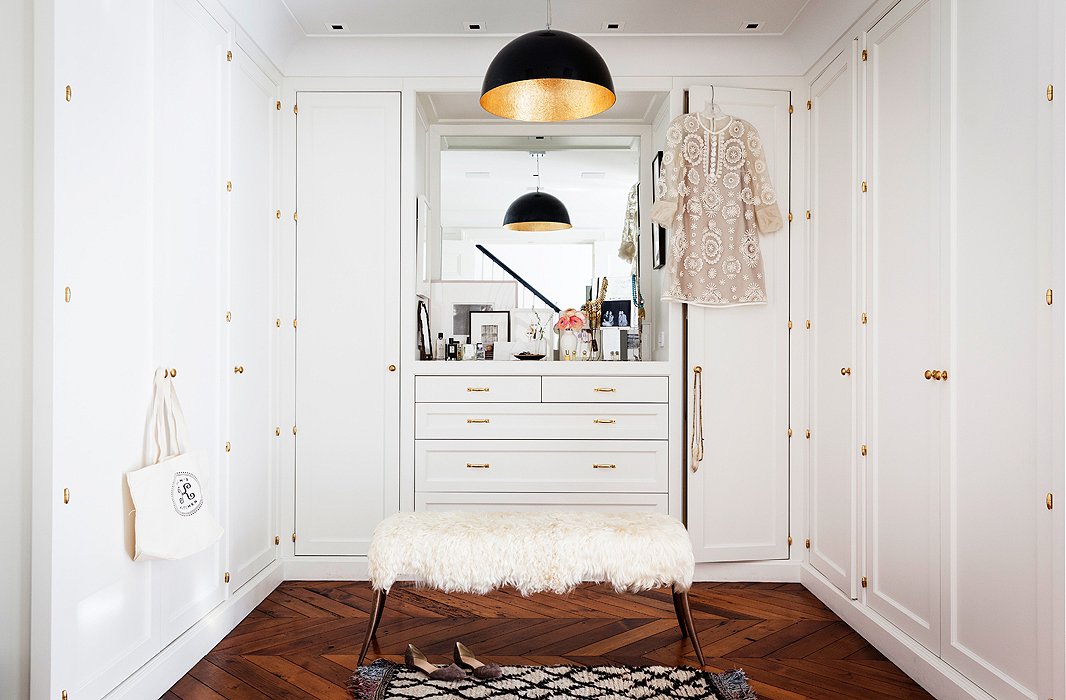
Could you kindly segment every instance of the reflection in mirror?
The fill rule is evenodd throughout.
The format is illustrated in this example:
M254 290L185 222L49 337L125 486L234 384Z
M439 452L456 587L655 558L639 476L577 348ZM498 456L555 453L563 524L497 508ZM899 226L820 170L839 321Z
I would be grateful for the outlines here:
M629 354L619 347L617 331L610 340L616 355L601 354L599 339L595 351L572 359L637 359L639 354L637 310L632 302L639 221L636 210L636 186L640 178L640 139L636 136L535 137L531 136L447 136L442 137L440 160L440 214L439 281L444 282L514 282L516 287L515 309L550 309L557 320L559 310L584 309L590 297L597 300L604 277L608 282L603 308L610 311L596 316L605 326L630 327L636 345ZM539 190L560 200L573 227L562 230L514 231L503 227L505 213L515 200ZM526 329L515 326L512 339L522 340ZM545 210L545 217L559 214L558 208Z

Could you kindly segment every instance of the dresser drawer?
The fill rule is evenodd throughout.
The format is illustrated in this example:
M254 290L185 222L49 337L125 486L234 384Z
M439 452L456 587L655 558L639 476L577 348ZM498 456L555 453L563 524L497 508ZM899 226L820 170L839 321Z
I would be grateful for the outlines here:
M669 433L668 407L664 404L613 404L608 406L593 404L487 403L475 405L456 403L418 403L416 407L415 431L417 439L538 439L627 440L667 440Z
M668 488L668 441L634 441L603 443L584 441L546 440L485 440L481 441L417 440L416 445L416 490L430 492L629 492L666 493Z
M470 376L415 376L415 402L541 402L541 378L537 376L495 376L474 375Z
M544 402L583 403L667 403L669 398L668 377L543 377L542 394Z
M415 492L415 511L526 511L639 512L668 513L668 498L665 494L581 493L471 493Z

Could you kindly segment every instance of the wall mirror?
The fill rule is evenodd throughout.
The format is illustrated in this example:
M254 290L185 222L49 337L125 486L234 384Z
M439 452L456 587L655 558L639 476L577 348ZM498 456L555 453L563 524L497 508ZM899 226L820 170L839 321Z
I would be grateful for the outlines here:
M618 257L630 189L640 180L639 137L615 136L555 137L442 136L440 190L441 280L505 280L508 275L477 246L485 248L561 307L580 305L585 301L585 288L598 276L629 278L632 265ZM515 199L536 189L538 159L541 189L562 201L569 213L573 228L555 231L513 231L502 227L505 212Z
M435 301L450 303L454 290L472 289L479 284L500 284L504 296L514 295L513 306L521 318L513 320L512 340L523 341L525 316L532 309L581 309L590 294L598 298L604 279L608 283L600 321L604 327L629 327L638 335L637 302L634 298L634 275L641 272L639 247L641 237L638 186L642 178L640 135L533 136L529 135L463 135L440 136L439 185L439 239L436 246L437 285L447 287L434 294ZM566 209L572 227L560 230L513 230L504 227L504 216L515 200L538 189L558 199ZM437 328L466 328L461 318L452 322L442 316ZM626 358L636 360L638 347ZM643 245L652 245L649 234Z

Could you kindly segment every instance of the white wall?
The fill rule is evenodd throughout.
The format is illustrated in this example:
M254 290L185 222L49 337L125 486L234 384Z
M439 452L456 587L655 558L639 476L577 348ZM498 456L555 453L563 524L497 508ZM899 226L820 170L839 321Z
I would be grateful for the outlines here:
M0 113L0 210L6 213L0 241L0 299L4 299L4 328L0 338L0 430L0 445L5 446L0 471L8 496L0 513L0 532L4 532L10 549L0 570L0 656L0 698L28 697L29 689L30 492L31 302L32 202L31 190L32 154L32 0L14 0L5 7L5 19L0 25L0 91L8 97L6 106Z

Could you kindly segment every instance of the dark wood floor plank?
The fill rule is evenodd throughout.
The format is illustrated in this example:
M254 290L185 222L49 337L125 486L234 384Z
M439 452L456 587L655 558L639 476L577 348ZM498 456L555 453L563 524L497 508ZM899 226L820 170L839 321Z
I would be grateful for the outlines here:
M669 589L619 595L605 587L584 585L567 595L537 594L525 598L511 589L484 596L452 595L398 583L392 590L368 659L384 658L401 663L407 643L416 645L436 662L448 662L456 639L468 644L483 661L525 665L584 664L697 665L691 640L680 638ZM695 583L689 597L709 671L745 670L757 695L764 700L925 700L930 696L797 583ZM168 700L348 700L346 685L354 667L374 595L366 582L289 582L283 584L163 696Z

